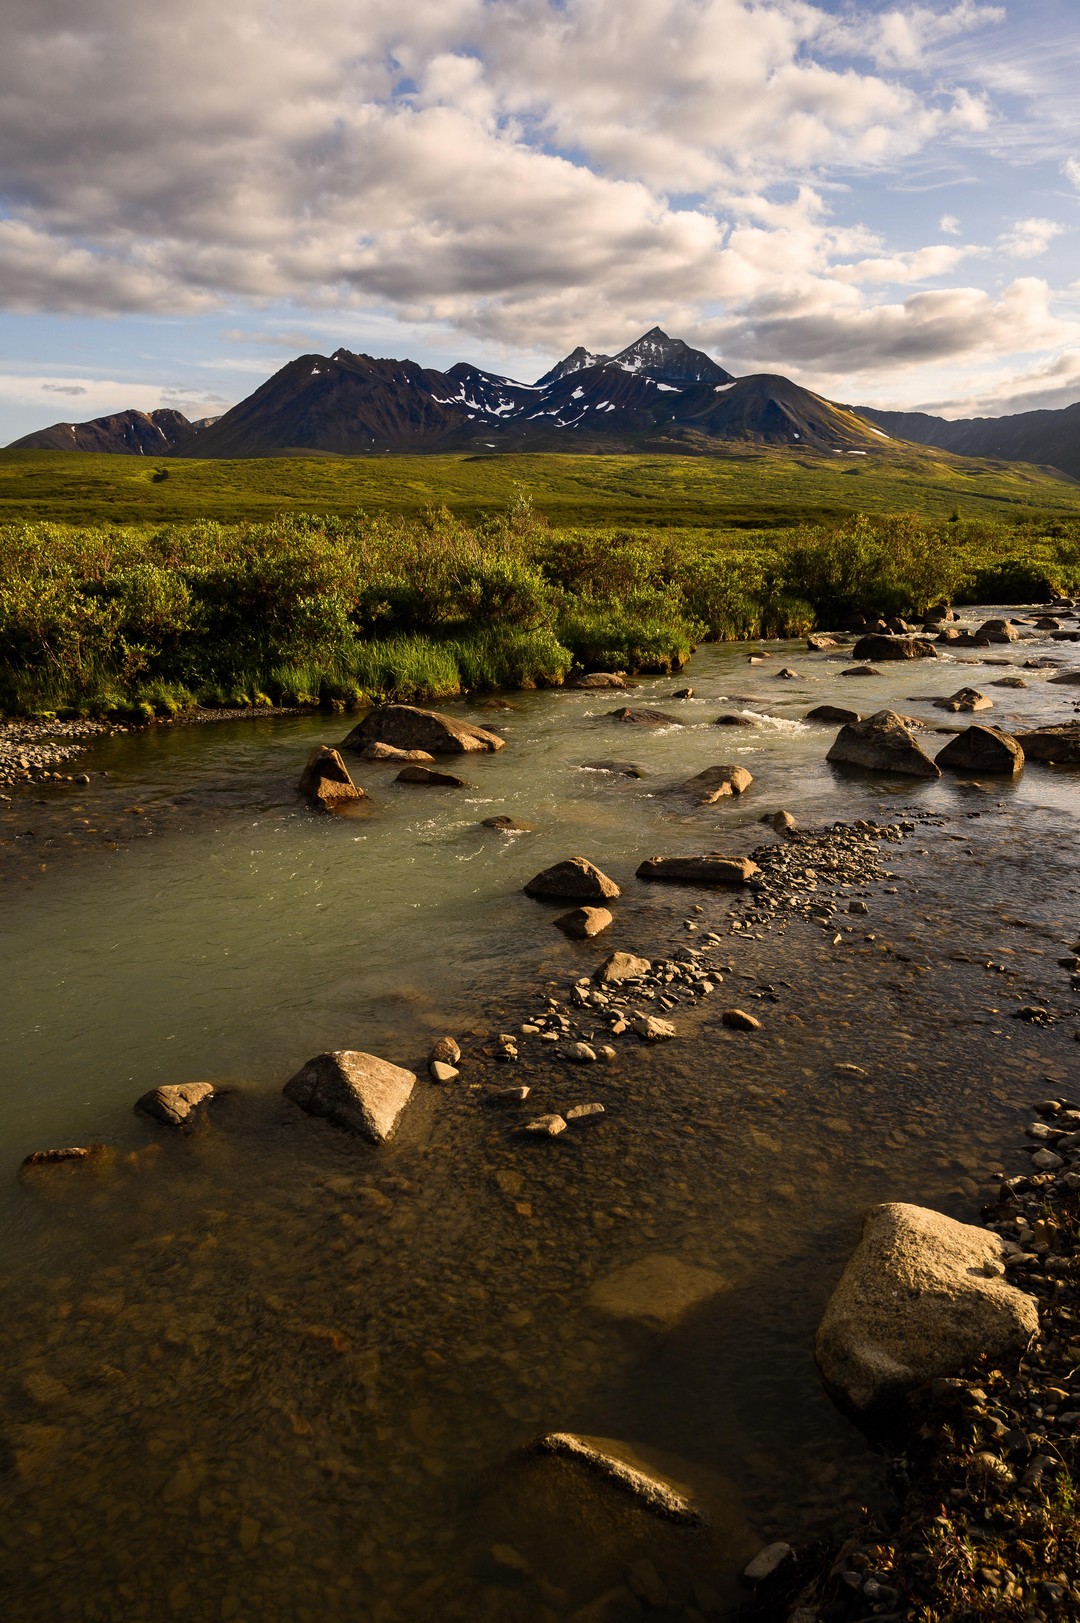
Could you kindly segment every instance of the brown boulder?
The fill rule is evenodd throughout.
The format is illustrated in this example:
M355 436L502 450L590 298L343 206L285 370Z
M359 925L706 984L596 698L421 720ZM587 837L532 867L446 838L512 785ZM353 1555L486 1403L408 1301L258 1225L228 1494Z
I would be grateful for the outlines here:
M317 1055L284 1085L283 1093L310 1114L323 1117L376 1143L384 1141L390 1137L416 1083L415 1074L370 1054L357 1051L335 1051Z
M941 770L919 745L905 721L893 711L884 710L856 723L849 723L842 728L826 757L829 762L857 766L868 770L902 774L916 777L935 778L941 776Z
M807 646L810 651L823 651L841 646L836 639L829 635L821 633L816 633L808 636L807 641Z
M542 899L548 898L587 902L604 901L617 898L621 895L620 887L586 858L575 856L543 870L523 887L525 894Z
M933 701L936 707L955 713L966 712L977 712L993 708L993 701L972 687L963 687L952 696L939 698Z
M556 927L573 939L590 939L609 927L613 920L613 914L606 908L591 906L582 906L566 913L553 921Z
M1010 643L1019 639L1020 634L1014 625L1004 619L996 618L985 621L974 634L975 640L979 642L1002 643Z
M838 706L823 704L808 711L805 719L809 721L816 721L841 724L861 721L861 717L859 712Z
M646 881L686 883L707 886L736 886L746 884L761 871L750 858L734 858L711 853L686 857L656 857L644 860L637 869L637 877Z
M148 1115L165 1125L180 1126L186 1123L204 1102L214 1097L215 1091L213 1085L207 1082L194 1082L185 1084L161 1086L149 1091L138 1099L134 1107L135 1111Z
M582 769L638 779L644 778L647 774L644 769L632 762L618 761L593 761L582 763Z
M1080 669L1069 669L1052 676L1048 679L1051 684L1057 685L1080 686Z
M531 826L511 817L504 815L496 815L483 820L480 826L495 829L505 833L531 833L535 831Z
M721 798L742 795L754 781L752 775L743 765L713 765L683 783L681 790L689 794L701 805L713 804Z
M1044 726L1016 735L1018 742L1022 747L1027 758L1046 763L1062 765L1080 765L1080 720L1053 725Z
M328 809L339 803L367 798L363 790L355 785L339 752L328 746L320 745L310 755L299 780L298 791L314 802Z
M932 642L919 637L882 634L871 634L860 639L855 645L852 656L856 661L892 661L937 658L937 651Z
M373 761L395 761L400 763L415 762L432 762L435 757L425 750L411 750L399 749L384 743L373 741L365 746L359 753L361 759Z
M569 688L588 691L592 690L625 689L628 685L624 677L616 673L602 672L581 673L570 678L565 685Z
M938 766L952 770L988 774L1017 774L1024 766L1024 751L1015 738L996 728L975 724L952 738L936 756Z
M372 741L406 750L423 750L433 755L501 750L506 742L496 734L451 716L405 704L386 704L375 707L350 733L342 743L341 749L360 751Z

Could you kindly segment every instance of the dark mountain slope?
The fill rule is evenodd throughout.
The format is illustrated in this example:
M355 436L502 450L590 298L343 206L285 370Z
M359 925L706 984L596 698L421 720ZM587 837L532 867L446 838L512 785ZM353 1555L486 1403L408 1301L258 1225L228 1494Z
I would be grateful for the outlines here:
M881 410L874 408L856 408L860 415L876 424L890 435L966 456L999 458L1055 467L1075 478L1080 478L1080 403L1061 409L1044 409L995 418L946 419L928 414Z
M160 409L147 413L131 410L81 423L58 423L14 441L10 449L74 450L123 454L161 456L175 451L195 434L197 428L182 413L169 409Z

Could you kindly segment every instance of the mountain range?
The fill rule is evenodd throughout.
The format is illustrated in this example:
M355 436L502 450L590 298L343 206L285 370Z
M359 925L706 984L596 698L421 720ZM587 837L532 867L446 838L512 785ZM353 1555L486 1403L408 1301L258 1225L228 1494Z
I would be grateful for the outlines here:
M15 441L9 449L69 449L162 457L241 458L289 455L365 455L444 452L495 453L504 451L671 452L706 454L744 443L836 454L881 454L897 439L959 454L1047 464L1080 479L1080 405L1001 418L952 421L924 414L837 405L777 374L755 374L737 379L710 357L655 327L613 357L578 348L530 385L459 362L444 373L409 361L379 359L338 348L332 355L305 354L288 363L245 399L219 417L190 422L179 411L125 412L83 423L59 423Z

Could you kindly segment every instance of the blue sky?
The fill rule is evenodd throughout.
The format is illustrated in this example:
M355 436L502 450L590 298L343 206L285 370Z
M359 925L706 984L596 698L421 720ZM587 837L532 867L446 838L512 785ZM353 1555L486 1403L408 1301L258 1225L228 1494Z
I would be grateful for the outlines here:
M7 0L0 94L0 443L51 422L170 404L194 416L221 412L297 352L345 347L446 366L463 357L529 381L576 344L615 350L656 322L717 355L733 372L777 371L843 401L992 414L1080 400L1080 0L849 0L316 0L286 8L272 0L186 0L179 12L116 0Z

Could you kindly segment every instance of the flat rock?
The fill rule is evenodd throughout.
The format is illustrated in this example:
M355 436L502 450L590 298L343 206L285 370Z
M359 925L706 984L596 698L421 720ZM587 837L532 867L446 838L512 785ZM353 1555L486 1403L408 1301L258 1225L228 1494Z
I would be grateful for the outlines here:
M353 729L342 743L341 749L361 752L369 743L378 742L406 750L422 750L434 755L502 750L506 742L496 734L449 715L403 704L378 705Z
M187 1122L200 1105L214 1097L215 1089L208 1081L159 1086L146 1093L137 1100L134 1109L166 1125L179 1126Z
M385 1141L391 1136L416 1084L415 1074L375 1056L359 1051L332 1051L315 1056L284 1085L283 1093L310 1114L325 1118L376 1143Z
M937 658L937 650L932 642L924 638L902 635L873 634L858 639L852 651L852 658L857 661L892 661Z
M862 718L858 711L834 705L825 704L813 708L806 713L806 720L827 723L841 724L859 722Z
M582 764L583 769L631 778L640 779L647 776L646 771L636 763L621 761L608 761L589 761Z
M564 1116L568 1124L595 1120L606 1113L604 1104L597 1102L591 1102L567 1109Z
M1027 758L1045 763L1080 765L1080 720L1044 726L1015 735Z
M336 804L366 798L364 791L354 784L345 763L337 750L325 745L321 745L312 751L302 772L298 784L298 791L307 798L329 809Z
M981 725L973 725L951 739L935 757L939 767L957 771L990 774L1016 774L1023 770L1025 760L1024 751L1017 739L999 729Z
M504 833L531 833L536 832L532 826L506 815L497 815L482 820L481 827L494 829Z
M600 984L611 984L633 979L641 978L650 973L652 966L651 961L624 951L615 951L595 971L593 979Z
M608 718L622 723L648 727L681 726L684 724L678 719L659 710L649 709L633 709L625 707L607 712Z
M653 857L642 862L637 869L637 877L645 881L695 884L703 886L742 886L760 873L760 868L749 858L735 858L712 853L685 857Z
M631 1447L617 1440L570 1433L549 1433L530 1444L530 1453L558 1456L601 1476L653 1513L674 1521L694 1525L702 1525L706 1518L685 1486L665 1476L649 1465L641 1454Z
M618 673L602 672L590 672L573 676L565 684L567 688L590 691L612 689L626 689L628 684L624 677Z
M989 685L1001 688L1016 689L1025 689L1029 687L1028 682L1023 678L1019 676L1009 676L996 679Z
M85 1146L71 1146L47 1149L33 1152L25 1157L20 1165L23 1170L32 1170L70 1163L88 1163L111 1157L113 1152L111 1147L103 1144L94 1144Z
M524 1124L523 1131L532 1135L551 1138L561 1135L566 1129L566 1121L560 1114L549 1113Z
M981 1354L996 1359L1024 1350L1039 1328L1036 1300L1004 1281L1002 1264L1004 1245L994 1233L917 1206L892 1203L873 1207L864 1218L862 1235L826 1308L816 1339L816 1357L826 1385L843 1405L861 1414L891 1401L929 1378L953 1375Z
M442 1084L447 1084L457 1079L461 1072L453 1064L439 1060L431 1060L429 1064L429 1073L433 1081Z
M607 1274L591 1286L588 1299L591 1306L612 1317L631 1319L654 1329L670 1330L702 1303L727 1290L728 1282L713 1270L687 1262L673 1254L657 1253L642 1257Z
M1057 685L1080 686L1080 669L1063 670L1048 679L1050 684Z
M586 902L604 901L618 898L621 894L620 887L585 857L575 856L554 865L540 872L523 887L524 892L531 897L561 899Z
M585 906L571 910L553 921L556 927L573 939L589 939L597 935L609 927L613 921L613 914L606 908Z
M659 1017L637 1014L631 1019L631 1029L644 1040L650 1042L658 1042L672 1039L677 1033L672 1023Z
M874 667L870 665L858 665L841 670L839 674L843 677L878 677L882 674Z
M859 722L845 724L827 754L827 761L858 766L870 770L927 778L940 777L941 770L919 745L905 721L893 711L883 710Z
M467 786L465 781L456 775L419 764L406 765L397 775L394 781L404 783L462 788Z
M400 749L385 743L374 741L367 744L359 753L361 759L372 761L395 761L401 763L431 763L435 757L424 749Z
M699 805L710 805L722 798L741 795L752 785L753 778L749 770L739 764L712 765L683 783L681 789L692 796Z
M743 1570L743 1578L750 1584L759 1583L773 1575L793 1552L793 1547L787 1542L777 1541L762 1548Z
M993 708L993 702L989 697L970 687L964 687L951 696L939 698L933 701L936 707L955 713L984 711Z
M836 638L824 633L815 633L808 636L807 641L807 648L811 651L825 651L840 646Z

